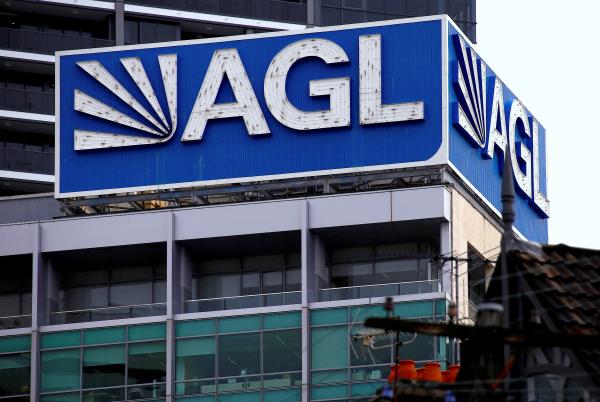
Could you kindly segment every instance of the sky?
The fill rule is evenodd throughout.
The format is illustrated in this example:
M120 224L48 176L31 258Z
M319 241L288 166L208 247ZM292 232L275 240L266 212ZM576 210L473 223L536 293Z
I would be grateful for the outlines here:
M573 246L600 249L600 126L600 18L600 0L477 0L477 52L515 94L546 129L548 138L548 197L550 202L549 243L563 243Z

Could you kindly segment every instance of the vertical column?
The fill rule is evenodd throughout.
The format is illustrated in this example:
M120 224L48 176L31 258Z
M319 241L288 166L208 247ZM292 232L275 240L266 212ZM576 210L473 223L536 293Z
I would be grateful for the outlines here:
M307 0L307 27L313 27L321 25L321 0Z
M442 222L440 225L440 254L444 257L452 257L452 243L451 222ZM442 265L439 273L440 287L440 291L448 293L452 296L454 295L453 291L454 287L452 280L452 265L451 261L442 260Z
M41 228L39 223L35 223L33 234L32 273L32 300L31 323L31 365L30 388L30 402L37 402L39 399L39 364L40 360L39 355L39 335L40 315L45 316L45 306L46 302L45 291L46 285L43 280L41 246Z
M115 36L116 46L120 46L124 45L124 0L115 0Z
M310 382L309 378L310 370L310 332L309 309L310 295L312 291L310 284L312 283L311 267L312 265L310 255L311 257L312 247L310 235L309 216L309 204L307 199L302 204L300 213L301 227L301 278L302 300L302 396L302 402L308 402L310 399Z
M175 354L175 328L174 315L179 312L180 304L180 274L176 245L174 239L174 215L173 211L169 211L165 218L167 250L167 297L166 304L167 308L166 337L166 401L171 402L174 400Z

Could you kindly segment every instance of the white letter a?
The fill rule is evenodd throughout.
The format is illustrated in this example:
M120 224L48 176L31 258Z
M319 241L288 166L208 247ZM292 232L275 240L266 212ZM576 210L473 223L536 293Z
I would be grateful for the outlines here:
M182 137L182 141L201 140L207 123L209 119L215 119L235 117L242 117L250 135L271 133L261 110L238 53L236 49L215 50ZM236 102L219 104L214 103L225 74L228 78L235 97Z

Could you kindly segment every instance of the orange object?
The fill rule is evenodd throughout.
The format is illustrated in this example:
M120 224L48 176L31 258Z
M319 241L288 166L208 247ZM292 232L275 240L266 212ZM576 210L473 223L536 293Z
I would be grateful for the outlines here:
M460 365L455 364L450 366L448 372L449 370L449 374L446 382L451 384L455 383L457 377L460 370Z
M392 383L398 379L407 380L417 380L417 372L415 366L415 361L411 360L403 360L392 366L387 382Z
M422 380L423 374L425 370L425 367L421 367L416 370L417 374L417 380Z
M449 379L450 371L448 370L443 370L442 373L442 378L444 383L449 383Z
M430 362L425 364L425 369L423 375L421 379L422 381L437 382L443 382L442 373L440 367L440 363L436 362Z

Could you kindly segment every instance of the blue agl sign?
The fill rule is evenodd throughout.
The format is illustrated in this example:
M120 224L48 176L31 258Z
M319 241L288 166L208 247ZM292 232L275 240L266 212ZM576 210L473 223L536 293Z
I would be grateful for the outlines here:
M533 230L525 236L539 238L545 227L543 203L536 203L534 194L543 194L545 180L543 146L544 131L536 121L537 161L528 161L527 150L535 149L533 130L522 129L531 118L524 108L499 115L497 105L517 99L509 92L499 101L487 83L492 75L448 19L444 16L390 22L206 40L58 53L57 59L59 88L57 122L58 153L56 194L59 198L232 183L432 165L450 164L492 207L499 207L493 188L501 177L489 161L502 159L504 150L515 151L518 183L525 183L523 199ZM492 153L481 153L492 140ZM505 128L489 121L505 121Z

